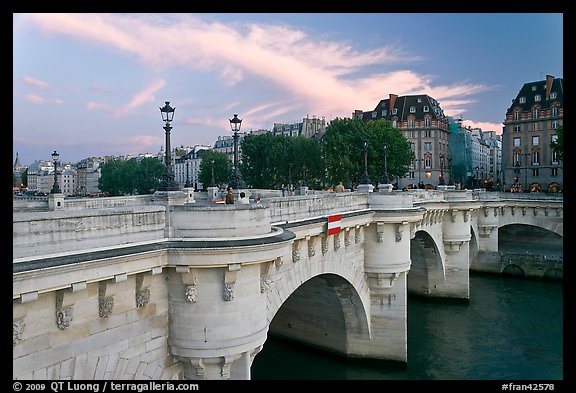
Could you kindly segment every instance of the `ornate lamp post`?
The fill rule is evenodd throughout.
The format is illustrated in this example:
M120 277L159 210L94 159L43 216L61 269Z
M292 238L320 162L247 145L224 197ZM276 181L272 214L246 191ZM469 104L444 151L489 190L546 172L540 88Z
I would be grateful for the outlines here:
M370 182L367 169L367 156L368 144L367 140L364 140L363 146L364 150L364 171L362 179L360 183L361 184L369 184Z
M450 157L449 156L448 161L449 177L449 181L448 185L452 186L453 185L454 185L452 178L452 166L451 161L452 163L452 158Z
M215 160L213 159L210 160L211 166L211 182L209 186L211 187L215 187L216 186L215 182L214 173L214 166Z
M388 147L387 144L384 144L384 171L382 177L380 181L381 184L389 184L389 180L387 170L387 151Z
M528 169L528 165L530 154L531 153L523 153L523 154L525 157L525 179L524 190L525 192L529 192L527 184Z
M58 161L59 155L55 149L52 154L52 158L54 166L54 183L52 188L50 192L50 194L57 194L61 193L61 192L57 179L57 171Z
M179 185L174 179L174 174L172 169L171 158L170 133L171 129L170 122L173 120L175 108L170 107L169 101L165 101L165 106L159 108L161 112L162 118L165 123L164 130L165 130L166 140L165 168L158 189L160 191L176 191L180 189Z
M232 132L233 132L234 150L234 162L233 175L230 184L234 189L243 188L245 187L244 183L241 177L238 166L238 142L239 136L238 134L240 130L242 120L237 117L239 115L235 114L233 118L229 120Z
M189 188L187 187L191 187L191 185L189 179L189 162L187 159L186 164L186 181L184 187Z
M424 158L419 158L417 159L418 165L418 188L420 187L421 181L421 167L423 159Z
M289 166L288 179L288 195L291 195L292 187L292 177L291 179L293 163L291 162L287 165Z
M480 168L477 166L474 168L476 173L475 178L475 183L474 187L477 188L478 188L479 184L479 172Z
M439 156L440 160L440 172L439 185L445 185L444 176L444 171L443 173L444 167L444 161L445 157L443 153Z

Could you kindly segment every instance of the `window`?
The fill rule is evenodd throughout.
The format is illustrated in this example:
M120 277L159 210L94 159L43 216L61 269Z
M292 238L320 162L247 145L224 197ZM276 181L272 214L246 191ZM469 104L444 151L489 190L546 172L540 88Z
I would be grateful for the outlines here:
M558 115L558 105L557 107L556 105L551 107L551 114L552 112L551 116L553 117L557 117Z
M553 120L552 123L552 129L557 129L559 126L559 121L557 120Z
M382 112L382 116L385 117L387 116L387 110L383 110Z
M416 113L416 109L415 106L411 106L410 109L410 113Z
M397 108L393 108L392 113L394 115L398 114L397 113Z
M550 99L556 99L557 97L557 93L555 92L551 92L550 95Z
M535 85L533 86L532 87L532 91L536 91L537 87Z
M514 111L514 118L513 116L514 121L519 121L520 119L520 111Z
M521 128L519 124L515 124L517 125L514 125L514 132L520 132L521 130Z
M392 126L393 128L397 128L397 120L395 119L393 120L392 121Z
M521 138L517 137L519 138L513 138L513 146L516 147L520 147L521 145Z
M425 142L424 145L424 150L427 152L431 152L431 142Z
M551 168L551 176L554 177L558 176L558 168Z
M418 103L421 103L422 101L421 97L420 99L419 97L417 100Z
M534 99L536 102L541 101L541 95L537 94L538 95L535 95Z
M426 117L425 120L425 127L428 128L429 128L431 123L430 121L430 117Z
M538 107L537 109L536 107L532 109L532 117L533 119L537 119L538 117L539 112L538 111Z
M534 146L538 146L539 144L539 136L532 136L532 145Z
M409 128L413 128L414 126L414 118L408 118L408 126Z
M539 165L539 152L540 151L537 150L533 151L531 157L531 161L532 165Z
M532 130L534 131L538 131L539 128L538 127L539 124L535 122L533 123L532 124Z
M519 100L520 103L522 104L526 102L526 98L524 97L520 97Z
M372 118L376 118L377 114L376 110L375 112L374 110L372 113Z
M424 106L423 109L424 112L429 112L429 107L428 106Z

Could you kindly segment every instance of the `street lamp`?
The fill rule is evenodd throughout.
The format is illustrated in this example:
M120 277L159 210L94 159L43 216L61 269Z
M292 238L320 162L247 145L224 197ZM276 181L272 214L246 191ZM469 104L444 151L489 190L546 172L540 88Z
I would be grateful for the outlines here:
M57 171L58 161L59 155L55 149L52 154L52 158L54 166L54 183L52 188L50 192L50 194L57 194L61 193L61 192L57 179Z
M234 149L234 165L233 174L232 178L230 182L230 186L235 189L244 188L245 186L240 174L238 166L238 142L239 136L238 134L240 130L242 120L237 117L238 115L234 113L233 119L229 119L231 129L233 133Z
M170 106L169 101L165 101L165 106L160 108L162 119L165 123L164 127L166 138L165 168L158 188L159 191L175 191L180 190L180 186L174 179L174 174L172 168L171 157L170 134L171 129L170 122L173 120L175 109Z
M527 183L528 169L528 162L530 154L531 153L523 153L523 154L525 157L525 180L524 191L526 192L530 191L528 189Z
M418 186L416 187L420 188L421 180L421 163L423 162L423 158L419 158L417 159L418 165Z
M361 182L361 184L369 184L370 182L367 169L367 158L368 144L367 140L364 140L363 149L364 147L364 171L363 176Z
M476 173L475 178L475 188L478 188L479 186L479 173L480 167L477 166L474 168Z
M211 166L211 182L209 186L211 187L215 187L216 186L215 182L214 173L214 166L215 160L213 159L210 160Z
M288 165L289 169L288 176L288 195L291 195L292 187L292 178L291 180L292 168L293 164L291 161Z
M187 188L191 186L189 180L189 161L186 161L186 178L185 187Z
M448 185L452 186L453 185L454 185L452 178L452 166L451 161L452 163L452 158L450 157L449 156L448 161L449 177L449 181Z
M387 151L388 147L387 144L384 144L384 171L382 177L380 181L381 184L389 184L389 180L387 172Z
M439 156L440 160L440 174L439 185L445 185L444 176L443 169L444 171L444 161L445 157L443 153Z

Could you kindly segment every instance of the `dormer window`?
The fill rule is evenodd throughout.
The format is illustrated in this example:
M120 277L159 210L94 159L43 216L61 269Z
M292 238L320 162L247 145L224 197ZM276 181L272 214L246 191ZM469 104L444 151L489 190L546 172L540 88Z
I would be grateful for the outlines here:
M398 114L397 113L397 108L393 108L392 113L394 115Z
M382 117L386 117L387 113L386 109L385 111L384 109L382 112Z
M534 100L538 102L539 101L541 101L541 95L537 94L536 96L535 94Z
M526 98L524 97L520 97L519 99L519 103L522 104L526 102Z
M410 109L410 113L416 113L416 109L415 106L411 106Z
M536 91L537 87L535 85L533 86L532 87L532 91Z
M429 112L429 107L428 106L424 106L423 109L424 112Z
M372 118L376 118L377 114L376 110L375 112L374 110L372 113Z
M421 103L422 101L421 97L420 99L419 97L417 100L418 103Z
M555 92L551 92L550 95L550 99L556 99L557 97L557 93Z

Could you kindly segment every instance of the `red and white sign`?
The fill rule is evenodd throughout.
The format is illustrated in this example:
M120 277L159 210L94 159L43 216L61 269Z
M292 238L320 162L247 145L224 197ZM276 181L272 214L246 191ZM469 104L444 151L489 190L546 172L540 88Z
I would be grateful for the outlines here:
M328 229L327 234L329 235L333 235L339 233L340 233L341 225L341 214L338 214L334 215L328 216Z

